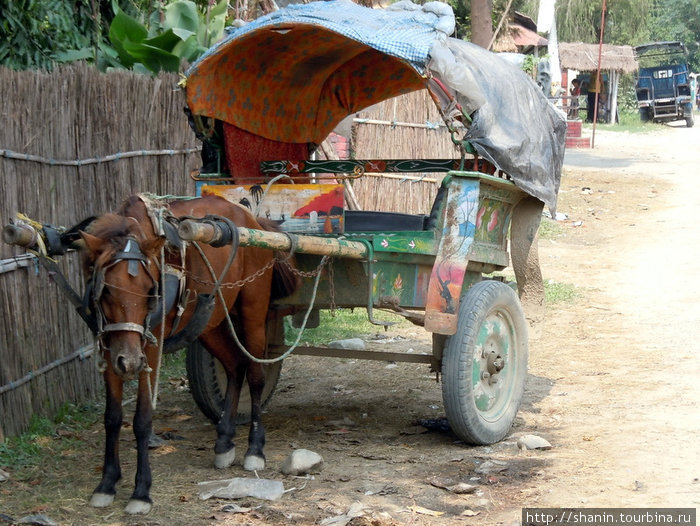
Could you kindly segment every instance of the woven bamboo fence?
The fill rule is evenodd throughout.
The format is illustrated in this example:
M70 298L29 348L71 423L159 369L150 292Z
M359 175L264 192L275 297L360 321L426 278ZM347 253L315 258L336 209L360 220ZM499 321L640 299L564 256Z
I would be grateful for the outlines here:
M0 117L4 125L0 129L0 215L5 223L18 211L44 223L69 226L86 217L116 209L124 198L134 192L150 192L160 195L194 195L194 184L187 174L200 165L199 155L192 152L198 145L183 113L184 93L176 88L176 76L163 75L155 79L125 72L102 74L87 66L72 66L50 73L0 70ZM51 416L66 402L80 402L98 397L103 390L96 369L90 333L45 271L20 250L0 243L0 439L26 431L32 415ZM425 90L387 101L359 114L351 130L356 158L455 158L459 156L438 113ZM428 213L443 174L430 174L424 181L402 180L400 174L386 174L390 177L366 176L352 183L362 208L413 213ZM80 290L81 276L77 254L67 254L58 261L69 281Z
M354 156L359 159L384 159L459 158L459 152L455 147L436 107L425 89L385 101L359 113L352 126ZM368 175L353 182L353 188L363 209L422 214L429 213L443 174L429 174L423 181L415 181L417 173L404 177L393 174Z
M156 78L124 72L102 74L86 66L72 66L50 73L0 70L0 178L0 215L4 224L18 212L47 224L70 226L87 217L116 209L126 196L140 191L158 194L194 195L194 184L187 174L200 165L197 142L184 114L184 93L177 88L177 76L165 74ZM51 416L65 401L79 402L96 397L103 389L93 360L91 334L44 270L33 261L22 257L23 251L0 243L0 439L25 431L32 415ZM61 257L59 263L71 283L79 289L81 281L79 259L75 253Z

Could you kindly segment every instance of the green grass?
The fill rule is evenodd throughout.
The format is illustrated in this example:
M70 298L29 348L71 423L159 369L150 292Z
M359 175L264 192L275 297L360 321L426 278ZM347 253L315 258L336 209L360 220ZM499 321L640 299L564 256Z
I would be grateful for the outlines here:
M540 239L545 240L550 240L555 239L562 235L564 231L563 226L556 221L545 217L543 217L540 224L539 231L539 235Z
M544 284L545 294L545 303L549 305L564 303L573 303L580 297L581 291L575 285L567 283L558 283L553 280L545 280Z
M74 449L82 442L79 436L81 432L101 421L104 408L102 398L80 404L67 403L59 407L52 419L33 415L27 431L18 436L6 438L4 442L0 442L0 467L14 471L21 468L39 465L67 450ZM160 377L162 386L171 378L185 376L185 351L180 351L175 353L163 355ZM135 396L136 382L132 381L126 384L125 398Z
M567 283L559 283L553 280L549 280L545 279L543 284L545 293L545 304L552 305L564 303L573 303L581 297L582 291L575 285ZM497 273L489 276L493 277L501 274L507 283L511 283L517 293L517 288L515 284L515 275L506 273Z
M619 123L614 124L600 123L596 125L596 130L605 130L618 132L641 133L647 133L661 129L663 125L649 122L642 123L638 112L620 112L619 117ZM583 128L590 131L592 128L592 124L584 121L583 124Z
M176 352L163 355L159 377L161 382L167 382L169 378L179 377L185 374L186 366L185 367L186 352L184 349Z
M381 327L368 323L366 308L356 308L354 309L337 309L334 318L328 310L320 310L320 324L318 328L306 329L301 339L301 344L316 345L325 345L330 341L361 336L382 331ZM566 283L558 283L552 280L546 280L544 284L545 294L545 302L549 305L564 303L573 303L580 297L581 291L575 285ZM396 321L399 327L406 327L413 325L400 316L382 311L375 311L375 319L386 321ZM285 318L285 344L291 345L299 333L299 329L292 328L289 318ZM515 281L514 275L506 276L507 281ZM556 228L557 223L553 222Z
M67 403L59 408L53 420L35 415L31 419L28 431L16 437L10 437L0 444L0 467L15 470L23 467L39 465L44 463L52 457L56 457L61 451L75 448L81 441L79 433L98 422L102 415L102 407L100 403L94 401L78 405Z
M335 310L335 317L327 310L320 310L320 324L318 328L306 329L300 341L312 345L319 345L326 344L331 341L359 336L383 331L382 327L372 324L368 321L367 310L363 308L348 309L343 307ZM398 315L374 310L374 320L397 322L397 326L411 326L412 324ZM285 340L287 345L292 344L299 333L299 329L292 328L290 320L285 318Z

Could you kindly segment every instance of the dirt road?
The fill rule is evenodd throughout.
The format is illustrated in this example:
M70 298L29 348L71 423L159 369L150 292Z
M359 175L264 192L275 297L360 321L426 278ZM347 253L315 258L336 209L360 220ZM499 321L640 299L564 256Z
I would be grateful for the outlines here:
M577 300L550 306L546 323L530 345L530 371L524 402L509 439L490 447L466 447L448 432L428 431L414 422L443 415L440 387L425 366L292 357L286 361L278 389L266 413L268 467L259 476L282 479L290 491L274 503L246 498L235 503L251 509L242 513L226 512L226 501L198 500L196 482L245 475L239 465L223 473L212 468L214 428L196 409L188 393L164 387L154 429L182 438L153 451L155 508L147 518L126 517L122 510L129 494L134 470L133 440L128 429L122 435L124 480L112 510L92 510L85 505L98 479L103 433L99 424L81 436L84 447L64 454L53 463L2 486L0 511L17 518L37 510L63 524L136 524L173 526L195 524L313 524L342 515L357 501L364 509L351 525L518 525L522 507L697 507L700 502L700 387L700 263L700 177L696 168L700 129L663 127L648 135L597 132L595 150L571 150L567 154L558 210L569 217L560 223L559 233L539 243L544 279L577 286ZM279 467L293 448L308 448L325 458L324 470L310 480L281 477ZM421 328L386 333L389 338L370 345L427 352L430 344ZM519 451L514 442L522 434L538 434L554 445L549 451ZM458 495L430 484L448 479L477 485L476 493ZM477 473L487 460L501 462L492 473ZM243 453L246 430L240 430L239 447Z
M585 301L551 312L542 340L533 344L532 374L541 374L555 383L548 397L541 402L541 411L559 414L559 425L552 430L559 445L549 471L554 481L537 489L544 503L555 505L616 506L697 506L700 501L700 448L697 441L700 424L698 379L700 375L700 307L697 300L700 289L700 246L695 226L700 218L700 180L697 176L699 129L665 127L660 132L641 136L609 133L599 135L596 150L568 152L559 208L584 224L559 241L541 244L545 276L586 288Z

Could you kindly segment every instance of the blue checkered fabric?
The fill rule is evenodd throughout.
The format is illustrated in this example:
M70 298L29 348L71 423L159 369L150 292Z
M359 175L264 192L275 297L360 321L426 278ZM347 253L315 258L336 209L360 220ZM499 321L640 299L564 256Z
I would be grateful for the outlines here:
M433 43L441 34L437 29L440 19L435 13L422 11L418 5L415 10L373 9L362 7L349 0L331 0L304 4L293 4L230 31L228 35L204 54L188 71L188 75L196 70L197 66L209 56L215 54L230 42L260 28L295 23L304 23L318 25L365 44L384 53L404 60L413 66L421 74L425 73L429 52Z

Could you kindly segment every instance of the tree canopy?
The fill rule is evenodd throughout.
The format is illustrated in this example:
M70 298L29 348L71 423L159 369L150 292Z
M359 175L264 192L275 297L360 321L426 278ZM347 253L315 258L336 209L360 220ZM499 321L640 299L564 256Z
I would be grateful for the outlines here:
M234 17L250 18L255 12L243 17L238 8L229 7L227 14L221 11L222 1L194 0L0 0L0 65L17 69L38 68L49 69L58 62L103 56L95 62L103 67L118 67L132 63L129 54L143 54L143 48L156 44L161 60L146 56L144 70L156 70L168 64L172 67L176 61L167 54L190 60L211 43L211 31L221 31L222 16L230 23ZM679 40L688 47L690 68L700 72L700 2L696 0L607 0L604 37L604 43L636 45L654 41ZM598 43L600 36L600 26L603 0L557 0L556 7L558 36L560 41ZM509 13L520 11L536 20L540 0L490 0L492 22L495 30L510 2ZM457 37L467 39L471 38L471 0L446 0L453 6L457 21ZM120 32L112 26L116 18L121 31L128 21L124 17L132 18L135 23L128 23L140 36L136 47L128 49L120 48ZM259 13L273 8L270 0L252 0L246 4ZM216 28L211 28L211 10L219 8ZM199 12L198 20L192 15L174 17L174 13L190 13ZM372 0L355 0L366 5ZM166 20L165 12L171 12L170 21ZM132 64L143 64L136 59ZM420 4L425 0L413 0ZM177 2L178 8L170 7ZM129 36L129 45L134 44Z
M695 0L607 0L607 6L603 43L634 46L655 41L681 41L689 48L689 64L692 70L700 71L700 4ZM599 42L603 0L558 0L556 6L558 38L562 41L595 43Z

